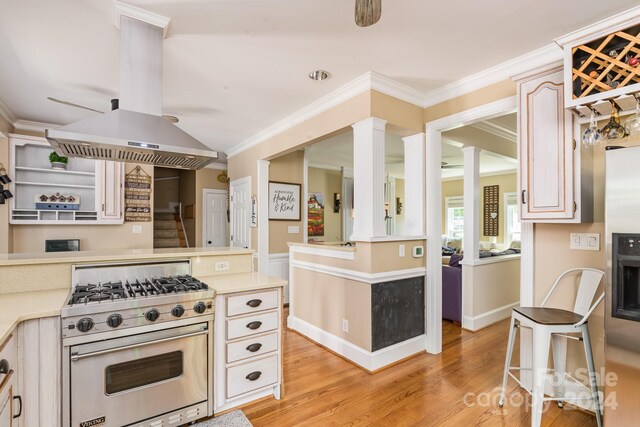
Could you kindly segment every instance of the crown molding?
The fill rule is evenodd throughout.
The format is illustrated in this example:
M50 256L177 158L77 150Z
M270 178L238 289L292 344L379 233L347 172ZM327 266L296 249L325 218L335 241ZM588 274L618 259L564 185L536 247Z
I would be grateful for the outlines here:
M19 119L13 122L13 124L16 132L21 131L40 132L44 134L46 129L51 128L57 128L62 125L33 121Z
M371 83L370 89L410 103L419 107L424 108L426 94L423 92L375 72L369 72Z
M630 27L640 23L640 6L635 7L577 30L555 39L555 42L562 47L570 47L605 36L616 30Z
M562 60L563 51L556 43L552 43L543 47L492 67L437 89L427 92L424 104L425 108L466 94L482 88L511 78L515 75L555 62Z
M171 19L162 15L157 14L135 6L124 3L119 0L114 1L113 18L113 23L116 28L120 29L120 25L121 17L124 16L134 19L159 27L163 29L163 37L165 37L168 30Z
M517 132L511 130L505 127L490 121L483 121L472 124L471 126L480 130L513 142L517 142Z
M226 163L214 162L207 164L204 168L208 169L221 170L227 170L227 166L228 167Z
M11 124L13 124L16 120L16 118L6 105L0 99L0 116L5 119L5 120Z
M313 117L338 105L368 90L371 88L371 73L366 73L361 76L342 86L300 110L288 116L227 150L225 154L230 158L279 134Z

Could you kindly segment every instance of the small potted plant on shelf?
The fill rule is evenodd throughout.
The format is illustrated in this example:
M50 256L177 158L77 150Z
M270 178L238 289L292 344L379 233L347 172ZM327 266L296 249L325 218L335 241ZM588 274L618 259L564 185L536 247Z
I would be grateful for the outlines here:
M68 162L68 158L59 155L54 151L49 155L49 159L51 164L51 168L55 170L66 170L66 167Z

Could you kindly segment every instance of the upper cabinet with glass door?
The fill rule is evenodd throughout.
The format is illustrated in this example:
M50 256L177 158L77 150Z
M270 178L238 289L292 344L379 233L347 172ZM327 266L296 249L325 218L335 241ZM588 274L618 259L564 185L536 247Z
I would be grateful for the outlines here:
M120 163L78 158L56 158L50 145L44 138L20 135L10 135L10 175L13 181L10 185L13 196L10 200L10 223L15 224L123 224L124 194L123 190L124 172L124 163Z
M593 107L603 114L610 112L610 100L615 100L623 110L629 110L635 107L634 93L640 92L640 6L629 10L557 39L556 41L564 50L564 95L566 107L581 115L589 115L589 107Z

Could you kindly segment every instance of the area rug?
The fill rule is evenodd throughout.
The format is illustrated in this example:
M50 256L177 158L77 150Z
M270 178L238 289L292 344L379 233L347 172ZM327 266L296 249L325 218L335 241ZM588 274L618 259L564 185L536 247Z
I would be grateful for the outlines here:
M192 427L251 427L253 426L241 410L236 410L198 423Z

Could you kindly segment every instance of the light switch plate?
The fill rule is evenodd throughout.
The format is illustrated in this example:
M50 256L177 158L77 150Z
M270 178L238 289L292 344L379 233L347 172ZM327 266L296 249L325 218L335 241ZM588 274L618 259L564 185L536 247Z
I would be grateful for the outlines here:
M299 226L288 226L288 234L299 234Z
M570 249L581 250L600 251L600 233L570 233Z
M400 244L399 247L399 257L405 257L405 246L404 244Z
M132 233L135 234L141 234L143 230L143 226L141 225L133 225L132 228Z

